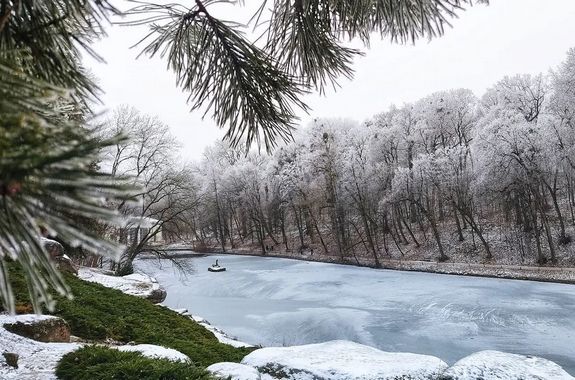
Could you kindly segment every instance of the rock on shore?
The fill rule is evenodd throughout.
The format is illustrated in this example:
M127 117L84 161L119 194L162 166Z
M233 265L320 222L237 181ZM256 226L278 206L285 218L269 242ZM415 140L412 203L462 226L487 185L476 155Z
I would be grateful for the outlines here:
M49 343L50 342L70 342L71 331L67 322L61 318L47 315L40 315L28 314L30 315L7 316L3 316L1 320L4 328L10 332L28 338L41 342Z
M371 347L347 341L336 340L324 343L289 347L262 348L251 353L242 360L242 364L249 365L273 379L308 380L348 380L352 379L361 380L393 380L397 379L414 380L436 379L447 368L447 364L440 359L432 356L406 353L396 353L384 352Z
M468 356L458 361L445 372L441 379L444 380L467 380L471 379L494 380L539 380L543 379L556 380L573 380L575 379L554 362L538 357L513 354L495 351L481 351Z
M237 380L261 380L261 376L259 372L254 368L250 366L242 364L227 362L223 362L221 363L217 363L207 367L207 371L211 372L215 376L222 379Z
M245 380L401 380L575 380L557 364L543 358L492 351L482 351L463 358L450 367L440 359L432 356L403 353L384 352L371 347L346 341L333 341L324 343L289 347L261 348L247 355L240 365L232 363L217 363L207 369L220 379Z

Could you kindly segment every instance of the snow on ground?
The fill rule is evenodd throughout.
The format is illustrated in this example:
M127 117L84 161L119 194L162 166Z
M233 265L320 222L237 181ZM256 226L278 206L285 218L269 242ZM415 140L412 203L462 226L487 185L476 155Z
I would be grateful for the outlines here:
M98 283L107 287L117 289L125 293L143 298L147 298L151 296L153 292L159 290L161 287L159 283L154 278L144 274L136 273L125 276L115 276L107 274L103 271L95 268L81 267L78 272L78 277L86 281Z
M143 356L154 359L165 359L176 362L191 362L188 356L174 349L162 347L157 345L147 344L140 344L136 345L128 345L111 347L119 350L125 352L140 352Z
M28 380L37 379L48 380L55 379L54 370L58 362L62 356L81 347L81 345L76 343L44 343L35 341L12 333L4 329L2 326L7 323L21 322L26 323L54 318L50 316L34 315L11 316L0 315L0 351L5 352L15 353L19 355L18 366L17 370L7 365L3 356L0 356L0 379L7 380L15 379L22 380Z
M543 379L564 380L575 380L575 378L571 376L555 363L545 359L537 357L513 354L496 351L481 351L468 356L460 360L447 370L443 376L447 379L459 380L472 379L495 380L539 380Z
M242 364L250 365L256 368L261 372L270 374L273 378L277 375L290 380L308 380L319 379L348 380L355 379L360 380L377 379L381 380L402 378L414 380L436 378L447 368L447 364L440 359L432 356L404 353L394 353L384 352L371 347L347 341L338 340L324 343L287 347L272 347L259 349L249 354L242 360Z
M261 376L259 372L254 368L250 366L236 363L226 362L222 362L220 363L216 363L208 367L207 366L207 371L211 372L219 378L233 380L261 380Z

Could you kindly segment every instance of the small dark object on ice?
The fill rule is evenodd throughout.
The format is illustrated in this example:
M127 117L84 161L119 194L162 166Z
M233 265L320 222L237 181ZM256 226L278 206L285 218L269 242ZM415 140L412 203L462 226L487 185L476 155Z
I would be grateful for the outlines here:
M12 367L17 368L18 368L18 363L19 355L15 353L5 352L1 355L3 355L6 361L6 365L7 364Z
M218 261L216 258L216 262L212 266L208 268L208 271L213 272L221 272L226 271L226 268L224 267L219 266Z

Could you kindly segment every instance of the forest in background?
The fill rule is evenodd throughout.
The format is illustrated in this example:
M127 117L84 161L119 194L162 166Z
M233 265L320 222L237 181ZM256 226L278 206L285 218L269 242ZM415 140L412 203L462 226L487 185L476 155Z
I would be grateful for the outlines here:
M313 254L328 257L333 261L352 262L361 258L378 267L385 258L421 259L439 261L575 265L575 205L575 49L570 49L565 61L547 74L507 76L478 97L466 88L437 92L415 102L391 108L362 123L343 119L316 119L308 126L297 131L292 142L278 148L270 155L231 147L223 141L207 149L201 162L180 167L174 157L177 143L159 121L127 108L119 109L106 124L107 133L125 132L133 139L108 151L113 174L131 175L146 187L137 206L119 205L125 214L155 218L167 242L189 241L199 250L233 251L238 248L296 256ZM145 238L134 242L127 252L134 257L151 242ZM119 240L130 245L130 240L125 236Z

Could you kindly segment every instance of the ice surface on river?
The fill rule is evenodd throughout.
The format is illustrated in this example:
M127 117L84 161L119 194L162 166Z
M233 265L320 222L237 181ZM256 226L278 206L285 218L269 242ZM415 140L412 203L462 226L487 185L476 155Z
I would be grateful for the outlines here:
M185 307L195 314L201 315L225 331L248 343L275 346L317 343L339 338L373 346L385 351L409 352L433 355L452 363L465 356L481 350L492 350L540 356L555 361L571 374L575 373L575 286L570 285L379 270L272 258L222 255L187 259L196 270L184 276L177 273L170 263L163 262L160 270L157 261L139 261L138 266L157 279L168 290L166 305L178 308ZM211 273L206 270L217 259L228 271L220 273Z

